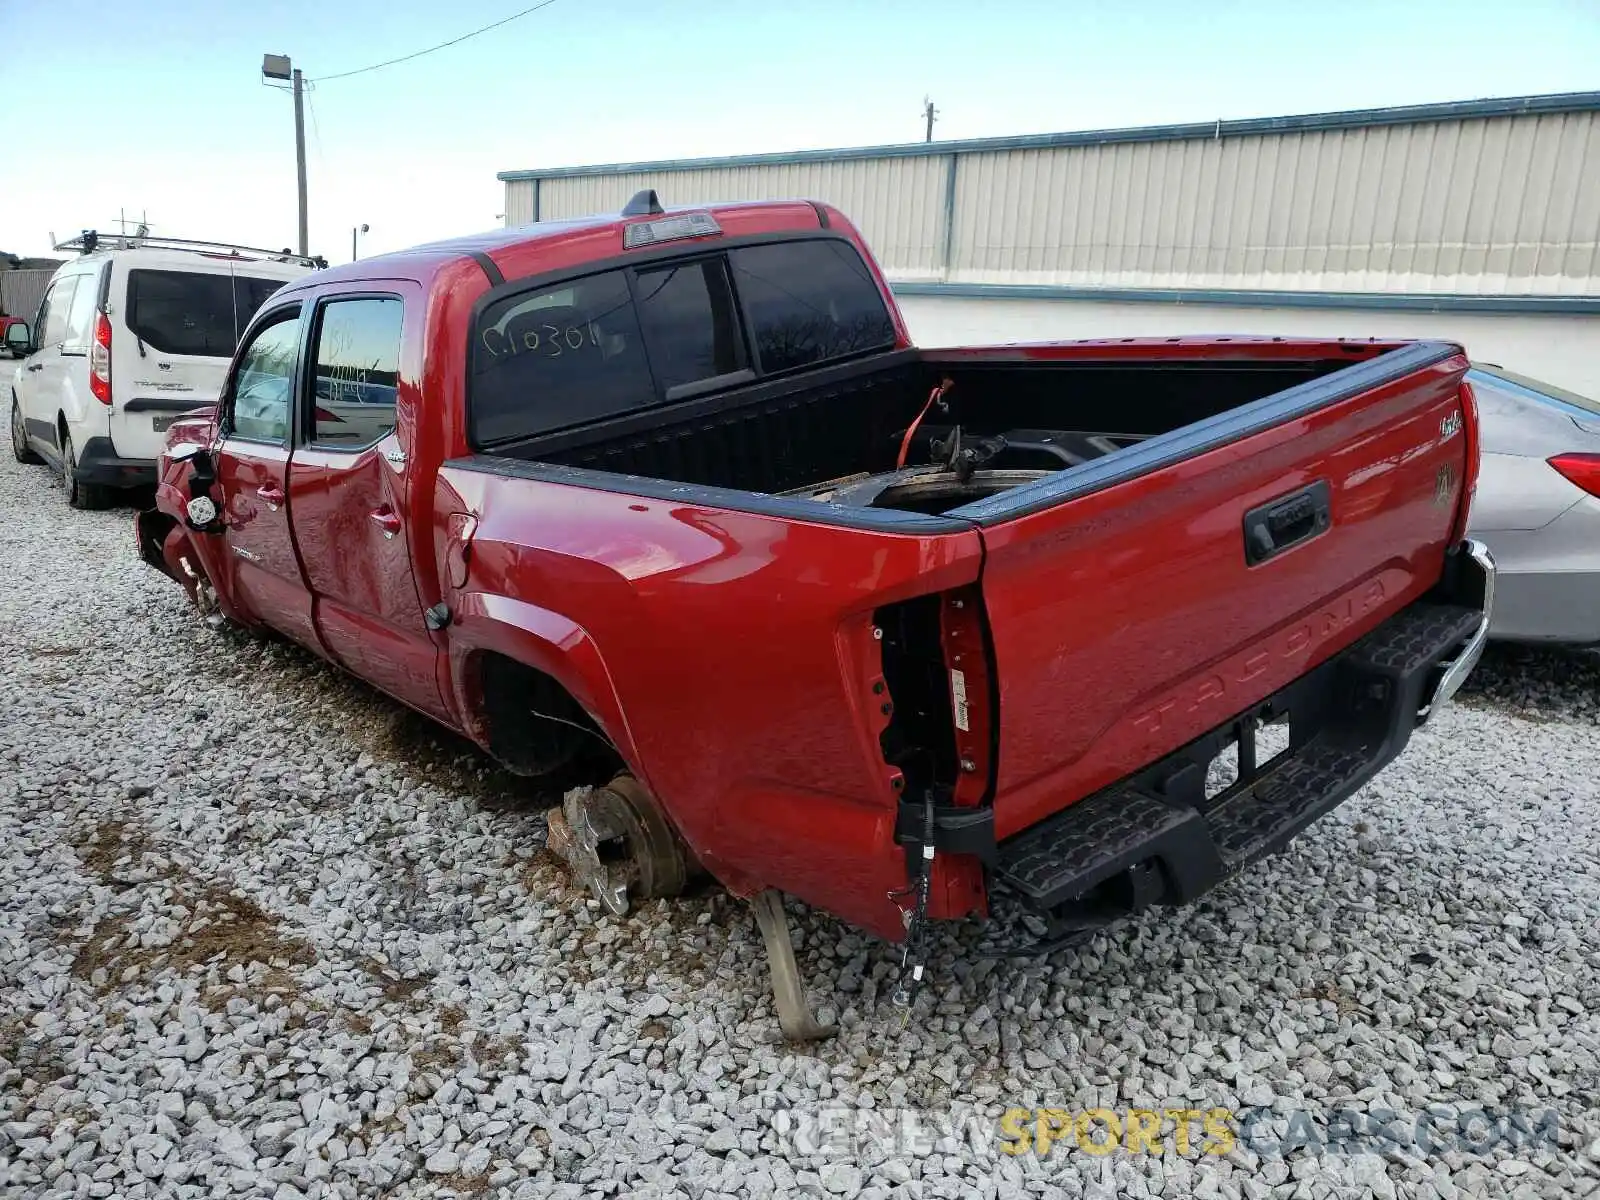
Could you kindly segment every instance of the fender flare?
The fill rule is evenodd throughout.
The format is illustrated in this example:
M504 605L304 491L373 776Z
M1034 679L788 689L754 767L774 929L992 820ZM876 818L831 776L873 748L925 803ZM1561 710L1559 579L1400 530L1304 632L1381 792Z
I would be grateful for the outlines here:
M465 731L481 748L489 746L489 732L484 717L476 661L487 653L497 653L547 675L567 690L606 736L635 775L649 787L650 782L609 669L595 641L583 627L560 613L509 596L470 591L456 596L448 649L449 680Z

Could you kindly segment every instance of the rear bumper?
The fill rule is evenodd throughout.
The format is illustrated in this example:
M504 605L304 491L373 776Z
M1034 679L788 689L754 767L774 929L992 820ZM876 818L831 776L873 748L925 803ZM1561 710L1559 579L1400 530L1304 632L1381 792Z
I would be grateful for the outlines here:
M993 888L1048 919L1058 937L1108 923L1152 904L1183 904L1286 844L1306 827L1344 801L1403 750L1411 734L1457 692L1483 653L1493 606L1495 567L1485 546L1468 540L1450 555L1441 585L1352 646L1263 702L1134 776L1084 799L999 844L993 862ZM1237 780L1208 796L1207 769L1230 746L1237 747ZM1267 762L1257 761L1256 747L1263 724L1288 724L1287 747Z
M110 438L103 436L90 438L77 450L77 478L80 483L95 486L122 488L153 486L157 480L157 464L155 459L137 459L118 456Z
M1450 565L1454 573L1445 583L1448 599L1477 611L1480 615L1471 637L1448 661L1442 663L1443 670L1434 686L1420 719L1425 719L1455 695L1480 660L1489 638L1495 604L1496 568L1493 556L1485 544L1474 539L1466 539L1458 549Z
M1600 499L1584 495L1549 523L1535 529L1490 529L1474 534L1490 546L1498 565L1497 590L1491 634L1493 639L1580 647L1600 644Z

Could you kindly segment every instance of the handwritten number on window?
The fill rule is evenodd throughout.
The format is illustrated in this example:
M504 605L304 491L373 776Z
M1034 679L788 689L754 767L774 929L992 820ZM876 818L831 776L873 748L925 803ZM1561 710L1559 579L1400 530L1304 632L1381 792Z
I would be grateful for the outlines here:
M595 322L561 328L549 323L539 327L547 332L543 338L537 330L530 329L522 334L520 349L516 340L491 327L484 330L480 339L484 348L492 359L513 358L525 353L537 353L543 345L548 349L538 357L553 358L560 357L566 350L577 351L587 346L599 347L602 342Z

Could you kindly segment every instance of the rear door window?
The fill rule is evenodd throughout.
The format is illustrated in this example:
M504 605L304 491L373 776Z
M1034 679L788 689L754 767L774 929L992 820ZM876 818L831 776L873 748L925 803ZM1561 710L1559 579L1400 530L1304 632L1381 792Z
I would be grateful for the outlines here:
M577 279L550 289L514 295L490 305L482 315L472 349L473 379L471 414L473 441L487 444L577 424L648 406L655 400L655 389L626 275L618 270Z
M761 374L773 374L870 350L889 348L896 334L883 298L862 258L850 244L833 238L748 246L729 253L734 282L749 323Z
M78 280L69 276L52 283L42 303L36 326L36 343L41 348L61 345L65 341L67 328L67 319Z
M78 276L77 286L68 309L62 354L87 354L91 337L98 294L99 275Z
M341 449L358 449L376 442L394 429L403 304L397 297L362 297L325 302L321 308L315 347L313 398L311 417L312 440L318 445Z
M134 268L128 275L127 325L142 342L159 353L229 358L237 347L239 335L262 304L284 285L284 281L251 276Z

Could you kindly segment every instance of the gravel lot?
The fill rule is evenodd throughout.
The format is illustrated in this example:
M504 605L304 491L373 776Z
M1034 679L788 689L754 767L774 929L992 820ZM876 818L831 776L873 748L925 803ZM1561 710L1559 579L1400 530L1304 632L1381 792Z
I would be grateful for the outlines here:
M42 468L0 464L0 662L0 1196L662 1195L1069 1196L1582 1195L1600 1193L1600 754L1595 744L1599 671L1585 660L1504 652L1379 781L1295 844L1193 907L1136 920L1043 962L974 962L947 936L910 1024L888 1003L897 957L887 948L793 905L812 993L844 1027L836 1042L797 1048L777 1040L760 940L746 909L714 891L612 920L571 887L542 851L542 799L385 700L293 648L201 626L175 586L135 560L128 511L73 513ZM1404 1130L1428 1107L1546 1112L1551 1137L1522 1145L1302 1148L1286 1154L1243 1140L1227 1153L1091 1154L1067 1141L1045 1158L1000 1154L993 1124L1003 1109L1273 1108L1280 1135L1338 1109L1393 1111Z

